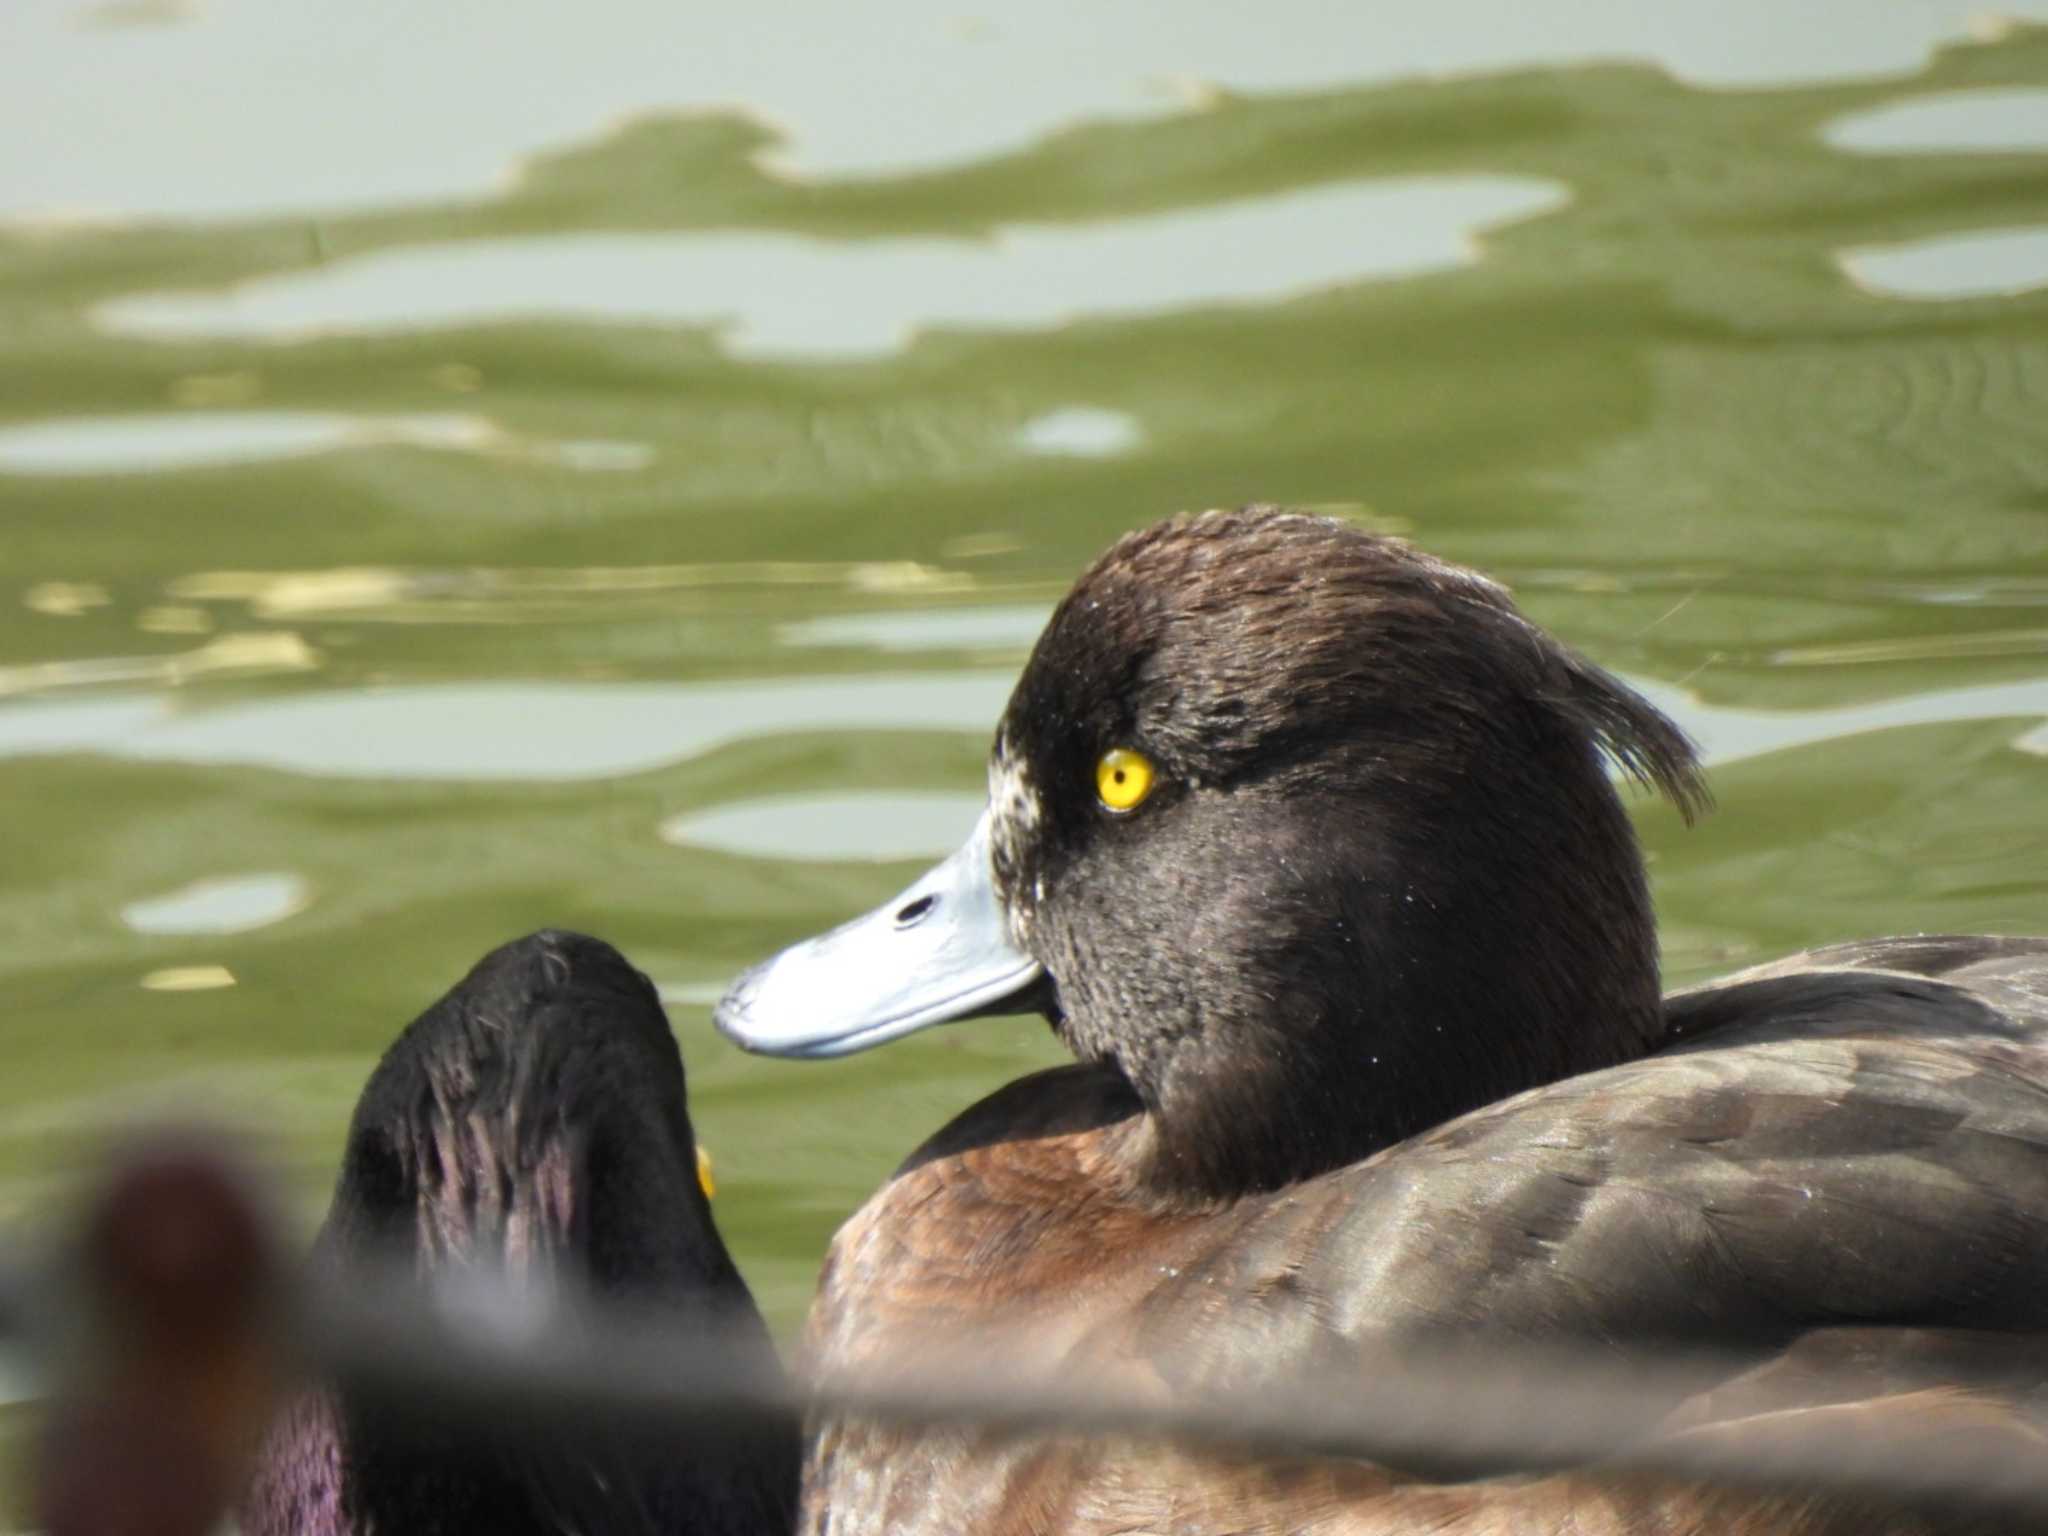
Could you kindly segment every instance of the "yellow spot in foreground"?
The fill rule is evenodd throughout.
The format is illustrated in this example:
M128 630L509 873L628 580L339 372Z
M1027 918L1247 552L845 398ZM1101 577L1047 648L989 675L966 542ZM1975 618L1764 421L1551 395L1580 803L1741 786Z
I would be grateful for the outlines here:
M699 1144L695 1148L697 1172L700 1185L707 1199L715 1198L716 1189L711 1156L706 1148Z
M236 985L236 979L226 967L219 965L199 965L159 969L146 974L139 984L145 989L155 991L180 992L216 989Z

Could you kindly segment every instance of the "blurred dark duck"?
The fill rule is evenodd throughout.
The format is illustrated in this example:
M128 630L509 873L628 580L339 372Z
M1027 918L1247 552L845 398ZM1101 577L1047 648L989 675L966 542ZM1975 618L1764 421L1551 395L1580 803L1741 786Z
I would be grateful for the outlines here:
M1255 508L1170 521L1123 538L1082 576L1038 641L994 736L988 808L967 846L878 912L781 954L739 980L716 1014L725 1033L757 1052L827 1058L970 1015L1039 1009L1079 1061L1004 1086L934 1135L837 1235L811 1316L806 1351L826 1369L892 1359L941 1322L1027 1324L1057 1357L1122 1361L1164 1392L1253 1388L1428 1336L1717 1349L1748 1370L1643 1433L1786 1437L1844 1422L1907 1449L1959 1405L1903 1389L1914 1367L1959 1370L1989 1342L2026 1359L2048 1321L2048 940L1978 937L1875 939L1815 951L1665 998L1643 860L1609 765L1696 814L1708 799L1689 743L1645 701L1523 618L1500 585L1397 542L1321 518ZM1022 1445L843 1421L822 1426L807 1455L803 1525L833 1531L1904 1531L2014 1528L1857 1501L1606 1484L1594 1476L1451 1482L1361 1466L1259 1470L1043 1440ZM1866 1386L1851 1401L1809 1399L1807 1364L1852 1359ZM2009 1396L1966 1403L2031 1444L2039 1435Z
M335 1195L311 1260L315 1267L400 1257L423 1274L469 1265L506 1273L513 1282L562 1275L609 1301L734 1331L773 1364L773 1343L716 1229L700 1178L680 1056L652 986L605 943L573 934L545 931L497 950L399 1036L369 1080L354 1114ZM776 1536L792 1526L800 1446L795 1431L744 1431L708 1444L627 1444L598 1432L546 1442L464 1425L396 1424L368 1407L322 1391L295 1401L270 1433L239 1519L245 1536L366 1536L370 1533L627 1536Z

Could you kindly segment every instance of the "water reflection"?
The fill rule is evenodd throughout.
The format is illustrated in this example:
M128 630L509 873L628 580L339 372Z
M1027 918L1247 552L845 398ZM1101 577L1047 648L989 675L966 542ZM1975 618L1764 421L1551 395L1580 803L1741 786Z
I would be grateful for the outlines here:
M151 971L141 978L139 984L144 990L159 992L186 992L214 990L236 986L236 978L227 967L215 963L162 968Z
M1561 185L1535 177L1471 176L1357 182L1123 220L1056 226L1007 224L983 240L896 236L851 242L772 233L578 234L403 248L259 280L220 293L146 293L97 306L94 321L110 331L161 340L214 336L277 341L319 334L465 325L534 316L717 327L720 345L737 356L806 358L875 356L903 349L918 330L942 325L1034 330L1085 317L1153 313L1200 305L1281 299L1348 282L1446 269L1475 260L1474 234L1487 227L1554 209L1566 200Z
M2012 88L1945 92L1908 99L1839 119L1825 129L1825 140L1837 148L1866 153L2048 152L2048 90Z
M1861 288L1885 296L1921 300L1977 298L2012 295L2048 285L2048 225L1947 235L1890 247L1873 247L1845 252L1840 258L1843 268Z
M120 911L121 921L132 930L149 935L224 934L244 932L276 923L304 908L311 894L306 880L291 873L256 873L199 880L171 892L126 904Z
M264 621L338 620L403 623L515 623L561 610L586 611L596 604L615 614L621 599L734 589L837 588L859 596L960 594L976 585L968 573L915 561L771 561L765 560L614 566L495 568L345 566L325 569L205 570L172 578L165 592L185 604L242 603L251 618Z
M804 861L883 861L941 857L964 842L983 806L983 796L973 793L876 791L804 796L783 796L721 805L671 818L660 827L661 838L671 843L757 857Z
M606 441L546 443L515 436L481 415L448 413L377 416L345 413L277 410L192 412L56 419L0 428L0 472L21 475L135 474L287 459L350 448L399 446L524 458L578 470L625 471L647 468L655 456L647 445Z
M1008 671L814 678L696 685L536 683L427 686L316 694L188 712L175 711L167 698L32 702L0 707L0 757L83 750L145 761L249 765L340 778L499 781L570 781L611 777L659 768L749 738L816 730L988 730L1014 680Z
M1685 79L1721 85L1848 78L1915 69L1935 43L1964 37L1984 0L1661 0L1575 0L1571 5L1519 6L1496 0L1438 0L1393 12L1310 0L1177 7L1166 25L1157 10L1064 0L971 13L941 0L886 0L858 7L811 1L706 12L660 0L591 0L575 7L511 7L447 0L444 24L424 28L408 0L267 0L262 6L202 5L195 25L84 32L72 5L0 5L0 97L18 131L0 135L0 215L85 206L134 214L241 215L487 197L505 184L507 165L641 112L679 113L746 104L766 124L754 137L789 136L771 158L786 175L845 176L958 164L1027 144L1079 119L1161 117L1225 91L1274 92L1599 60L1647 60ZM132 20L190 13L186 0L109 0L102 13ZM2048 16L2043 0L2000 0L2001 15Z
M1138 420L1127 413L1088 407L1068 407L1035 417L1018 429L1017 442L1029 452L1048 455L1083 457L1113 457L1130 452L1143 441L1143 432Z
M230 675L256 676L307 672L318 666L318 654L301 636L285 630L224 635L192 650L167 655L111 657L38 662L0 667L0 697L75 687L150 684L182 685L203 677ZM91 710L80 712L79 719L101 718ZM60 708L54 719L70 718Z
M887 653L909 653L959 650L1024 652L1033 644L1052 612L1048 605L1027 604L844 614L789 622L776 627L776 640L784 646L861 648Z

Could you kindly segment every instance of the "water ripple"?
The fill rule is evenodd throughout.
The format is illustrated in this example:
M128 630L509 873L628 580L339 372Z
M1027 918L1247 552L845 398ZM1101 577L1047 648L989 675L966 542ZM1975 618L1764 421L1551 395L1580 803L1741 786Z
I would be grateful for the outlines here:
M92 318L107 331L161 341L217 336L283 342L314 335L470 325L530 317L716 327L721 346L734 355L773 358L873 357L897 352L928 327L1040 329L1087 317L1151 314L1204 305L1278 300L1345 283L1453 268L1475 260L1474 236L1486 227L1556 209L1568 196L1559 182L1528 177L1467 175L1353 182L1129 219L1061 225L1011 224L979 239L895 236L855 241L755 232L553 235L402 248L254 281L220 292L142 294L99 305Z
M1860 248L1842 252L1838 260L1853 282L1867 291L1884 296L1917 300L1944 300L2011 296L2048 285L2048 225L1956 233L1893 246Z
M1824 139L1837 148L1866 153L1999 153L2048 151L2048 90L2013 88L1944 92L1907 99L1838 119L1824 130Z

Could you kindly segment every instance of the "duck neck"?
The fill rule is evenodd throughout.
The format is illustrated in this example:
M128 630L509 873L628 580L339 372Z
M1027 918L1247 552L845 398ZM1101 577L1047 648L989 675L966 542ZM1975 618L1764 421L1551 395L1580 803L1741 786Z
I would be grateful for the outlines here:
M1532 819L1473 805L1456 821L1421 816L1377 824L1429 828L1427 846L1386 839L1295 868L1343 869L1342 879L1284 894L1285 920L1245 926L1249 940L1218 963L1213 942L1184 962L1209 978L1172 1017L1155 1024L1132 1059L1120 1061L1145 1107L1150 1133L1129 1143L1142 1185L1170 1201L1211 1202L1283 1187L1359 1161L1476 1107L1533 1087L1635 1058L1652 1049L1663 1031L1654 922L1639 850L1626 813L1602 776L1566 807Z

